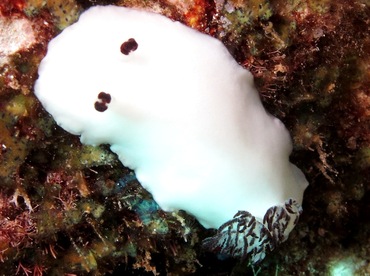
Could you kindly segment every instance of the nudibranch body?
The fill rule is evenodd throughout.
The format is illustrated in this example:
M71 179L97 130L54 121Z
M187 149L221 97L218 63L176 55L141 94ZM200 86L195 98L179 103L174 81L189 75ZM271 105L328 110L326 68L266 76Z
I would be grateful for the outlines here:
M292 146L289 133L281 122L266 112L255 89L251 73L238 65L220 41L160 15L121 7L106 6L92 8L83 13L78 22L70 26L50 42L47 54L39 66L39 78L35 85L35 93L47 111L52 114L58 124L72 134L81 135L82 143L95 145L106 143L111 145L111 150L117 153L122 163L134 170L142 186L149 191L163 210L170 211L182 209L196 217L205 228L219 228L217 235L203 241L206 248L236 256L245 257L250 251L254 262L263 259L266 250L271 250L279 243L285 240L297 221L301 210L300 206L307 182L301 171L288 161Z

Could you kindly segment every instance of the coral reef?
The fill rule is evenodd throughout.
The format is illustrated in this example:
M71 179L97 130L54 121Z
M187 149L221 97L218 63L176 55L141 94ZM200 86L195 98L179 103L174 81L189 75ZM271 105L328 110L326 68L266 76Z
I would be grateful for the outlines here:
M180 275L192 274L213 275L329 275L341 270L344 263L356 275L370 275L370 223L368 213L370 209L370 93L369 73L370 54L370 5L364 0L314 1L296 0L287 2L279 0L263 1L247 0L211 1L193 0L185 1L93 0L47 1L27 0L5 0L0 3L0 193L0 274L13 275L121 275L127 273L141 275L165 274ZM302 218L288 240L256 267L249 266L247 261L227 259L202 251L200 241L212 234L184 212L166 213L160 210L127 169L121 166L116 156L103 146L97 148L81 145L77 138L62 131L42 108L32 93L38 65L45 54L48 41L64 28L76 20L81 11L95 4L113 4L140 8L161 13L220 39L228 48L237 61L253 73L266 108L289 126L295 147L292 158L304 171L311 184L305 194ZM28 30L24 36L13 34L14 30ZM13 40L15 47L8 45Z

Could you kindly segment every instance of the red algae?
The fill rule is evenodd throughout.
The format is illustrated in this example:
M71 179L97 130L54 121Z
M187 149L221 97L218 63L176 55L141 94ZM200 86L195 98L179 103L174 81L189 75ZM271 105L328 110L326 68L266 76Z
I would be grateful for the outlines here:
M23 0L5 0L0 3L0 14L5 17L7 17L16 14L21 14L25 6L25 1Z

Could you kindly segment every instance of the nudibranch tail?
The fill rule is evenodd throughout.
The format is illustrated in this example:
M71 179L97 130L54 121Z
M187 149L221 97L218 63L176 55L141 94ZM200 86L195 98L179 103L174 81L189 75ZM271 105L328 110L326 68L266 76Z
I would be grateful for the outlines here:
M205 239L202 244L204 249L238 258L246 258L250 255L250 261L254 264L263 260L268 252L274 250L276 246L285 241L288 237L290 232L297 223L302 212L302 208L298 202L293 199L287 199L282 206L274 206L268 209L263 219L256 218L250 213L246 211L240 211L235 215L233 219L220 226L216 235Z

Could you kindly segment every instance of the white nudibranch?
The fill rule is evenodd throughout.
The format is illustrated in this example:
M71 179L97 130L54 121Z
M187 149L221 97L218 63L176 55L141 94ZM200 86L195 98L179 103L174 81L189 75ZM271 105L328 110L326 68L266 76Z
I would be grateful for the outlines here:
M266 253L285 240L297 222L302 211L301 207L303 192L308 184L302 172L288 161L293 147L288 131L280 121L266 112L255 89L251 73L238 65L220 41L158 14L112 6L89 8L78 20L50 42L47 54L40 64L39 77L35 85L35 93L45 108L62 128L73 134L81 136L81 143L95 145L108 143L124 165L134 170L141 185L151 193L155 200L164 211L184 210L195 217L204 227L218 229L217 235L203 240L203 246L207 249L243 258L250 254L253 263L263 259Z

